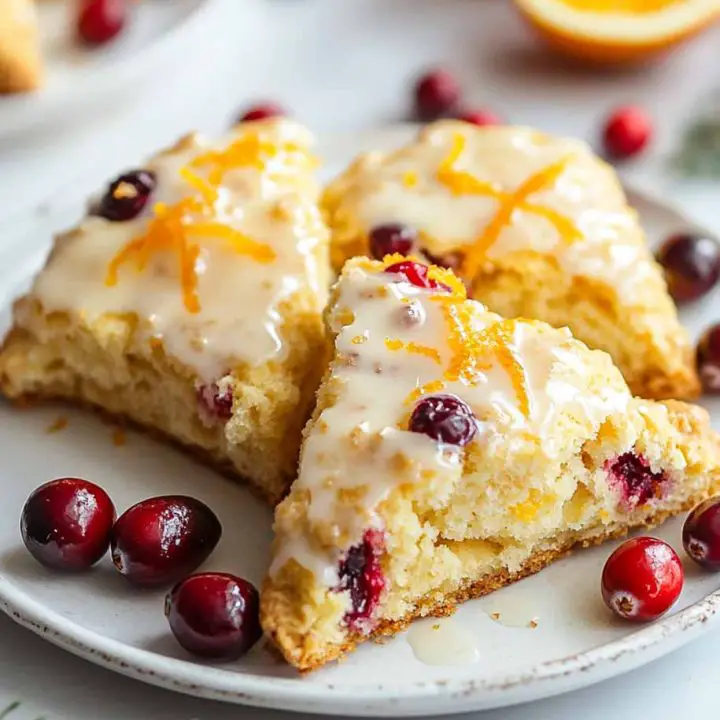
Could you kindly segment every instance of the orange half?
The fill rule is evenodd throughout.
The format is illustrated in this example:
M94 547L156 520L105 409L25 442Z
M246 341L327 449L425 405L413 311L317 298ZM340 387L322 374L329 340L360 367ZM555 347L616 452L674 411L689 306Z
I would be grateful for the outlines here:
M641 60L670 48L704 28L720 17L720 0L515 0L519 10L541 36L555 48L571 56L606 63L623 63Z

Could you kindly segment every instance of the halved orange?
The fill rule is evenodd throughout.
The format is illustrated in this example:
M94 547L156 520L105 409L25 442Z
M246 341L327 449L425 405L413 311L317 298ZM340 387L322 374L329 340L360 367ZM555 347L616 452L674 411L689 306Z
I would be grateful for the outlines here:
M544 39L557 49L575 57L607 63L623 63L637 61L670 48L704 28L720 17L720 0L515 0L519 10Z

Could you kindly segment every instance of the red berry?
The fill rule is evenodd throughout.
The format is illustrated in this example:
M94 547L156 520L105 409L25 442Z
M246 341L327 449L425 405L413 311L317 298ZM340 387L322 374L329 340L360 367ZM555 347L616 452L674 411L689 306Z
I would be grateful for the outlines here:
M116 522L111 535L112 558L117 569L133 584L146 587L174 583L195 570L207 559L219 542L223 530L217 517L208 506L196 499L184 496L162 496L143 501L128 509Z
M683 586L684 574L680 559L671 546L661 540L650 537L638 537L625 542L613 552L606 562L602 575L602 594L605 604L619 616L629 620L641 622L653 620L667 612L679 596Z
M610 484L620 492L623 501L630 509L646 503L649 499L661 496L662 486L666 479L662 472L653 472L645 457L628 451L614 459L606 462L605 469L608 474Z
M109 41L119 34L126 24L129 17L129 7L128 0L81 0L80 9L77 21L77 32L80 40L89 45L100 45Z
M469 110L463 112L458 115L457 119L477 126L491 126L502 125L503 123L500 117L490 111L482 110Z
M415 230L407 226L397 223L379 225L372 229L369 236L369 243L371 255L376 259L381 260L387 255L397 253L405 256L410 253L417 238Z
M431 121L449 113L454 109L460 98L460 86L454 77L446 71L439 69L424 74L416 81L415 90L415 108L417 117L424 121Z
M277 117L282 117L286 115L285 110L278 104L271 102L254 105L239 118L239 122L247 122L267 119Z
M424 397L417 402L410 419L409 426L410 431L423 434L442 443L460 446L465 446L475 437L477 430L477 421L470 407L463 400L453 395L443 394Z
M705 392L709 394L720 394L720 324L715 324L707 329L700 339L697 347L696 358L696 364L701 381Z
M210 426L220 423L228 422L232 414L233 398L231 387L225 385L222 392L216 382L211 384L198 386L195 393L200 407L201 417L206 425Z
M663 266L670 293L676 301L688 301L700 298L712 289L720 276L720 244L714 239L700 235L690 234L678 234L670 237L664 242L657 254L657 260Z
M255 587L245 579L224 573L205 573L189 577L177 584L167 596L165 603L165 613L173 633L181 646L189 652L202 657L226 661L236 660L246 653L262 636L259 618L259 596Z
M713 497L699 504L688 516L683 527L682 537L684 547L688 555L701 566L710 570L720 570L720 497Z
M640 152L650 141L652 133L652 123L648 114L639 107L627 106L617 110L607 119L603 133L604 148L607 155L618 159L630 157Z
M115 513L113 504L106 492L95 484L78 478L61 478L46 483L34 491L25 503L21 518L21 533L25 545L35 559L44 565L61 570L75 571L87 569L97 562L108 550Z
M111 183L101 200L97 209L97 214L111 221L118 222L130 220L138 216L146 205L150 196L156 185L156 177L153 172L145 170L134 170L120 176Z
M379 602L386 583L381 564L381 558L385 551L384 536L381 531L369 529L364 533L362 542L349 548L339 566L338 573L340 580L335 592L350 591L351 610L346 613L345 622L353 629L361 631L369 630L374 612Z
M418 287L430 289L442 289L446 291L451 289L447 286L438 282L428 276L428 266L409 260L393 264L385 269L387 273L400 275L405 280Z

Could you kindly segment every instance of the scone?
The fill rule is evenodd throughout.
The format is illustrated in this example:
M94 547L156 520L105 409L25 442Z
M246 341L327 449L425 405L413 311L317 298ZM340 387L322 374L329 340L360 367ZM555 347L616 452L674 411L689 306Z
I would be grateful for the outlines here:
M506 317L538 318L556 327L569 327L575 336L593 348L608 351L636 395L658 399L696 397L700 390L688 337L680 325L660 269L650 253L635 211L630 208L612 169L597 158L579 141L556 138L525 128L502 127L480 128L457 121L442 121L425 128L415 142L388 155L372 154L360 158L325 190L323 205L332 231L331 257L337 270L347 258L364 253L381 259L386 252L423 253L432 261L454 268L467 283L474 298Z
M310 414L326 353L322 315L328 284L328 237L318 207L310 133L292 121L278 120L241 125L219 144L192 134L142 168L118 178L76 229L58 238L47 262L27 294L14 304L14 323L0 352L0 390L9 398L62 398L99 407L111 415L125 417L192 448L219 466L250 481L270 502L278 501L294 478L302 428Z
M0 0L0 93L21 92L34 89L39 86L42 75L36 11L32 0Z
M487 593L537 571L574 548L623 535L631 528L654 525L707 497L720 479L717 441L704 410L675 401L664 403L635 399L606 352L590 350L567 332L533 320L506 320L465 297L465 287L450 271L391 256L382 263L359 257L348 262L332 294L326 322L335 338L335 355L319 391L317 408L305 432L298 479L276 511L273 559L260 604L263 627L289 662L301 670L311 670L348 652L367 638L396 633L416 617L450 614L458 603Z

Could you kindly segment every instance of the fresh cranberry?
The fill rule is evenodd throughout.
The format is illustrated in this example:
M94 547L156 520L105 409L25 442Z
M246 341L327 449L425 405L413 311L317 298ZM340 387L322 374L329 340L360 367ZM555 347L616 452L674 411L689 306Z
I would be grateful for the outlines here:
M720 394L720 324L715 324L707 329L701 337L698 343L696 355L696 363L699 375L701 379L704 391L709 394Z
M606 462L605 468L609 475L610 483L620 491L624 502L631 508L642 505L652 498L659 496L661 485L666 479L662 472L653 472L645 457L629 452L619 456L615 460Z
M487 126L495 126L504 124L499 116L490 111L480 109L478 110L468 110L461 113L457 116L457 119L480 127Z
M345 616L345 621L350 628L359 631L369 630L373 613L379 602L386 584L381 565L381 558L384 552L384 535L381 531L369 529L364 533L362 542L349 548L340 564L338 573L340 581L335 591L350 591L351 609Z
M684 524L682 536L684 548L689 556L701 566L710 570L720 570L720 497L713 497L699 504L688 516Z
M700 298L712 289L720 276L720 244L713 239L705 236L692 234L676 234L665 240L658 253L657 260L664 267L669 290L673 298L678 301L688 301Z
M195 570L207 559L219 542L222 530L219 520L209 507L197 499L185 496L163 496L142 501L129 509L116 521L111 538L112 559L117 569L133 584L146 587L174 583Z
M278 117L282 117L287 114L284 109L278 104L271 102L266 102L252 107L243 114L239 119L240 122L246 122L262 120Z
M371 254L375 259L381 260L387 255L396 253L406 256L410 253L416 241L417 237L415 230L407 226L400 224L393 223L377 226L371 230L369 237L369 243Z
M115 511L113 504L106 492L95 484L78 478L60 478L42 485L31 494L23 508L21 518L21 534L26 547L37 561L49 567L62 570L75 571L87 569L97 562L108 550Z
M603 569L601 586L603 599L606 605L619 616L629 620L642 622L656 619L665 613L676 601L683 587L684 573L680 559L671 546L661 540L650 537L638 537L626 541L611 554Z
M217 660L230 661L236 660L246 653L262 636L259 618L259 593L251 583L239 577L223 573L206 573L191 576L178 583L166 597L165 610L172 632L182 647L194 655Z
M648 114L640 108L632 106L620 108L611 114L606 122L603 133L603 140L605 151L609 156L616 158L627 158L637 154L646 147L652 137L652 122Z
M231 389L227 385L222 392L216 382L211 384L198 386L196 390L196 396L202 412L202 419L208 425L227 422L232 415L233 398Z
M450 288L444 284L436 281L428 276L428 266L423 264L408 260L393 264L385 269L385 272L399 275L412 284L418 287L430 289L441 289L450 292Z
M452 111L460 99L460 87L456 79L445 70L437 69L424 74L416 81L415 90L415 107L418 118L424 121L434 120Z
M423 434L437 441L451 445L464 446L473 440L477 431L477 424L475 416L469 406L462 400L454 395L440 394L425 397L418 401L412 413L409 424L410 431Z
M101 45L111 40L123 30L129 18L129 5L128 0L81 0L79 13L77 17L77 34L81 41L89 45Z
M156 179L153 172L141 169L132 171L122 175L112 182L105 194L100 201L97 213L108 220L118 222L130 220L137 217L146 205L150 196L156 185Z

